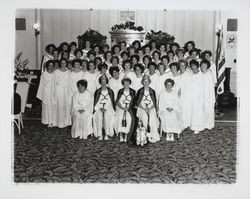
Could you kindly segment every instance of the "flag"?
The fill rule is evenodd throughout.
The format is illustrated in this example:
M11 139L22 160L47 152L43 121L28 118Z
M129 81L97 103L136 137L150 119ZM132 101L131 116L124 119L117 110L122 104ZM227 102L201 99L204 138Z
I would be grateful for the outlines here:
M217 71L217 83L218 85L217 90L217 94L219 95L223 93L224 93L224 82L226 78L225 73L225 53L224 44L223 33L221 29L217 34L218 36L217 48L216 53L216 58L215 62Z

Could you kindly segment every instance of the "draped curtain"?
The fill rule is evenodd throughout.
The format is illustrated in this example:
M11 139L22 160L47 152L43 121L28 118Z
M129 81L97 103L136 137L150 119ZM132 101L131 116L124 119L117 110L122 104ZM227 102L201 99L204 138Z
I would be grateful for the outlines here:
M194 40L198 48L203 49L209 49L214 51L216 47L216 41L215 28L219 20L218 13L220 11L205 11L183 10L136 10L136 25L141 25L144 29L147 32L151 30L157 31L161 30L175 36L175 41L182 45L189 40ZM57 45L64 41L70 42L73 41L77 41L77 36L82 34L89 28L97 30L102 34L108 36L107 43L110 44L110 36L109 32L112 26L115 24L121 23L120 18L120 10L81 10L43 9L41 12L41 28L42 32L41 37L42 50L44 53L44 47L49 43L54 43Z

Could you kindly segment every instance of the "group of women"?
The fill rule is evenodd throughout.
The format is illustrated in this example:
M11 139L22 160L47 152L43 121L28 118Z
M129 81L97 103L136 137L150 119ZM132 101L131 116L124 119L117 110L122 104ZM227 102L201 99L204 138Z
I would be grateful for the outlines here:
M154 143L159 141L163 133L166 133L166 140L173 141L176 133L178 136L184 129L189 128L196 134L205 129L212 129L214 125L214 110L215 98L214 87L216 83L216 71L215 66L211 59L212 53L208 50L201 52L196 48L194 41L188 41L182 49L178 43L162 44L157 45L154 40L143 46L136 40L129 47L124 40L113 46L110 50L108 45L93 45L87 40L84 49L80 50L75 42L68 43L63 42L57 49L53 43L46 46L46 53L43 57L41 78L37 96L42 102L42 123L52 127L64 128L71 125L71 134L73 138L81 138L85 139L90 136L94 136L101 140L111 139L114 135L118 135L121 142L127 142L132 144L145 145L148 141Z

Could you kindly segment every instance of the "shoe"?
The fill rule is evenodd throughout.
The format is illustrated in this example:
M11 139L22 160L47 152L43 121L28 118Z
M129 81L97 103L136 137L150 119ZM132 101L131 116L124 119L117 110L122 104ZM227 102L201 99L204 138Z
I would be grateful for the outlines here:
M172 134L171 139L171 141L174 141L174 134Z
M194 134L198 134L200 132L198 131L194 131Z
M104 139L104 140L108 140L108 136L106 135Z
M101 136L97 139L99 140L103 140L103 137Z

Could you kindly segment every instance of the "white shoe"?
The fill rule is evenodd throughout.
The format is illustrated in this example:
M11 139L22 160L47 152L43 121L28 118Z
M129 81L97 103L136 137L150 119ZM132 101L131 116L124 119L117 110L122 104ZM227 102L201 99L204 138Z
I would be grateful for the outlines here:
M174 141L174 134L171 134L171 141Z
M198 131L194 131L194 134L198 134L200 132Z
M101 136L97 139L99 140L103 140L103 137Z
M104 139L104 140L108 140L108 136L106 135Z

